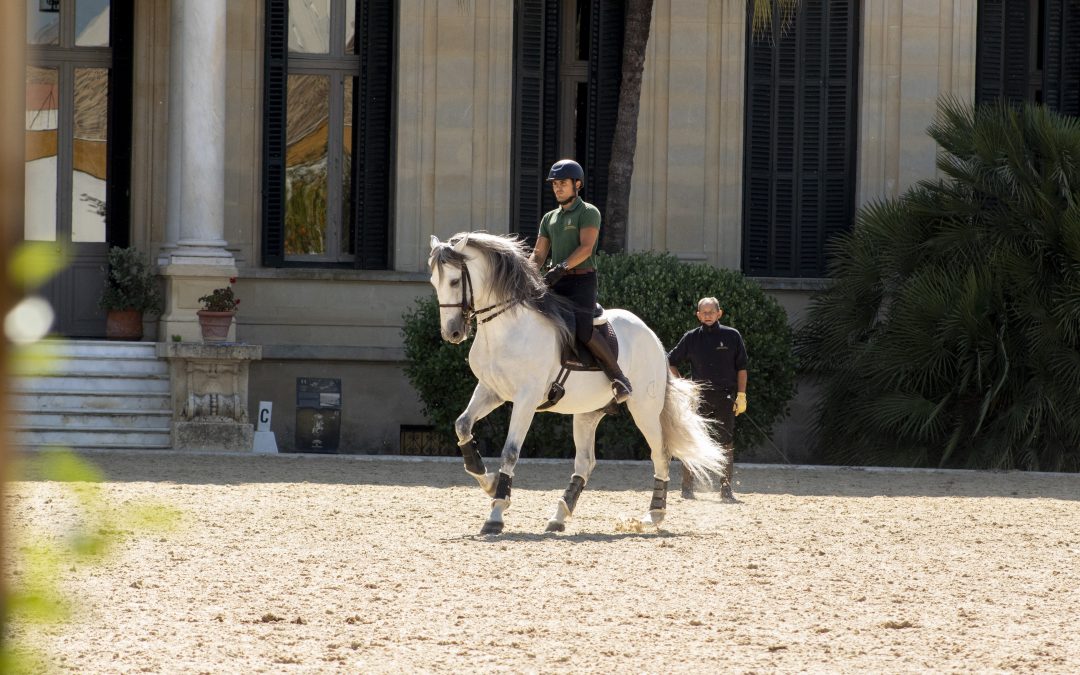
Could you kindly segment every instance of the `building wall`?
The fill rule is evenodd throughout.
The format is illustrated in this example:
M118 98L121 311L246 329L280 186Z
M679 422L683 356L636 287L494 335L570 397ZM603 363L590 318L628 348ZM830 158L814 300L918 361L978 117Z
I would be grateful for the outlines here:
M442 238L463 230L509 231L513 61L513 3L502 0L475 0L466 4L453 0L400 0L397 64L397 109L393 265L398 271L425 271L432 233Z
M644 70L628 230L629 250L668 250L680 258L736 269L740 266L745 58L745 5L738 2L694 2L675 0L656 0Z
M925 132L935 115L938 98L947 95L970 101L974 99L977 13L976 0L866 0L863 4L863 28L857 204L862 205L874 199L899 196L917 180L935 177L936 144Z
M343 384L343 452L395 451L400 426L426 423L416 396L403 373L402 315L416 299L430 293L425 269L429 238L468 229L510 231L513 34L513 3L497 0L403 0L399 2L391 271L262 268L260 261L263 0L230 0L227 12L227 62L225 235L239 267L237 339L264 346L264 359L251 367L251 416L260 400L274 401L274 431L283 450L292 448L296 377L337 377ZM743 135L746 32L743 3L656 0L644 73L628 236L630 250L668 250L682 258L738 270L741 258ZM974 90L975 0L866 0L861 11L863 25L859 107L858 202L897 194L917 179L934 176L934 143L924 134L941 93L971 98ZM154 253L165 240L170 0L141 0L137 5L134 167L132 189L134 241ZM781 451L795 461L802 459L813 397L805 386L792 405L793 414L773 436ZM798 322L820 281L762 279L762 285L779 300L793 322ZM766 446L754 458L776 459L777 451Z

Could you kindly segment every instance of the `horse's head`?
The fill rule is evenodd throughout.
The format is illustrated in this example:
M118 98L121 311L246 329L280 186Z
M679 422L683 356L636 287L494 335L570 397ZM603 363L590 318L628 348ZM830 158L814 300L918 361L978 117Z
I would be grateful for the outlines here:
M467 265L475 259L465 253L469 237L465 235L457 235L446 242L441 242L437 236L431 235L431 251L428 262L431 272L430 281L436 292L440 309L440 331L443 339L454 344L462 343L469 335L474 309L475 282L479 279L477 265Z

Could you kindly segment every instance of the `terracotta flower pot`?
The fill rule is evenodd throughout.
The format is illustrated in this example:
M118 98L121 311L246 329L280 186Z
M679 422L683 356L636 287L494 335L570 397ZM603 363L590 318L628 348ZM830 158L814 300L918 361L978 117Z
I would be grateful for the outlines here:
M141 311L135 310L108 310L106 320L106 338L110 340L119 340L140 341L143 335L143 315Z
M205 310L198 310L197 314L201 328L203 341L209 343L219 343L228 341L228 335L235 313L234 311L226 311L222 312Z

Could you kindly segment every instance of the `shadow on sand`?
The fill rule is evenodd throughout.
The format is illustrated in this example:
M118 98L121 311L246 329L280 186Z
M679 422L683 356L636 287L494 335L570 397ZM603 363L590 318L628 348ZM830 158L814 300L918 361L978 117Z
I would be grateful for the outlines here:
M476 487L475 481L464 472L460 458L428 458L364 455L340 455L185 453L166 451L86 451L78 454L102 469L107 481L234 485L257 483L323 483L327 484L425 486L437 488ZM986 497L1056 499L1080 501L1080 474L940 470L737 464L735 492L741 499L756 493L820 497ZM600 461L586 489L644 493L651 490L653 469L650 462ZM523 457L515 473L515 489L563 490L573 471L573 460L531 460ZM42 479L35 467L38 452L21 454L22 469L17 480L35 481ZM671 495L678 495L681 467L675 462L671 470ZM708 499L720 497L698 485L698 496ZM498 459L485 458L488 470L497 470Z

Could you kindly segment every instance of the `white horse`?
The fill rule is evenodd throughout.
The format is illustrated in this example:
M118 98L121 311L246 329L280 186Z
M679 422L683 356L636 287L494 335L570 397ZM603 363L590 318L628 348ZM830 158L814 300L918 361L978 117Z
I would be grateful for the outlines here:
M469 355L470 368L479 380L466 409L456 420L455 428L466 469L493 499L491 513L480 533L501 534L504 511L509 507L512 477L526 435L539 405L548 399L547 392L560 373L562 344L574 339L573 317L566 300L547 291L542 279L530 261L524 243L516 239L476 232L455 234L447 243L432 235L429 265L440 308L440 329L443 339L458 345L469 336L474 318L478 328ZM626 405L649 446L654 469L654 489L648 511L641 521L658 526L665 516L670 459L677 457L696 478L709 482L709 473L722 474L722 450L709 434L709 422L697 413L701 391L692 381L670 375L666 354L656 334L631 312L611 310L605 313L618 339L618 363L634 387ZM547 411L572 415L576 455L572 479L547 526L547 531L562 531L595 465L595 431L613 394L607 375L598 372L574 372L566 385L565 395ZM508 400L513 406L498 474L486 471L473 439L473 425Z

